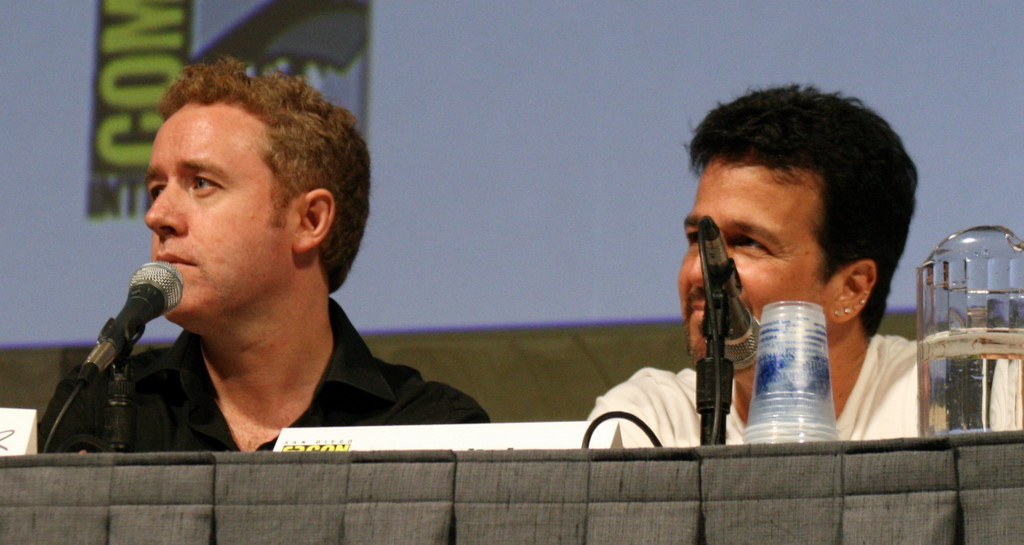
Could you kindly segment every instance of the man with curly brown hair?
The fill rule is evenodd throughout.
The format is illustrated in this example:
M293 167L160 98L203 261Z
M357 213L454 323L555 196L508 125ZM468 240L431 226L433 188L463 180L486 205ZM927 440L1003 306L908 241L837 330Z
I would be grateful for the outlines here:
M184 281L183 299L166 317L185 329L172 347L135 356L130 363L136 382L137 423L133 443L135 451L269 449L284 427L487 422L487 415L472 398L444 384L424 381L413 368L388 364L374 358L338 304L328 296L343 284L358 250L369 210L370 159L352 113L323 99L320 93L298 78L280 74L249 78L242 63L226 59L214 63L189 66L167 91L159 107L164 122L155 139L145 181L152 203L144 219L152 235L152 258L177 267ZM101 435L106 382L98 379L74 402L57 431L52 444L76 451L75 437ZM61 383L42 423L46 433L73 386L71 377Z

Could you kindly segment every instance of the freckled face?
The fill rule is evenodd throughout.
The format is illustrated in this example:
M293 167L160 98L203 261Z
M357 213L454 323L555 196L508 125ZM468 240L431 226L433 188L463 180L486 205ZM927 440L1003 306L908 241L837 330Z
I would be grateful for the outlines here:
M702 216L710 216L720 228L730 256L734 259L742 286L743 299L759 320L764 304L784 300L802 300L822 304L826 297L826 283L822 277L823 253L815 235L823 204L816 181L808 174L796 174L796 179L780 180L777 174L762 166L731 164L716 160L711 162L701 177L693 208L686 221L686 231L689 243L678 277L678 287L683 315L690 338L690 349L695 358L703 357L706 349L701 328L704 306L703 280L697 241L697 223Z
M292 258L288 225L275 225L278 216L273 196L277 182L263 158L267 138L265 125L257 118L237 107L224 104L202 105L188 104L166 120L155 139L147 175L147 188L154 201L145 218L152 235L152 259L171 262L181 271L185 287L181 304L168 315L169 319L196 333L243 313L258 311L258 302L287 280Z

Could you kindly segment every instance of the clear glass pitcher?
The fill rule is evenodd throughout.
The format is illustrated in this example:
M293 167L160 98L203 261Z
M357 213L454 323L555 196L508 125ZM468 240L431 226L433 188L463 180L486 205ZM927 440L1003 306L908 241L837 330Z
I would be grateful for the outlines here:
M972 431L1022 430L1022 360L1024 356L1024 243L1010 230L1001 226L977 226L954 233L939 244L918 269L917 337L919 382L919 427L922 437Z

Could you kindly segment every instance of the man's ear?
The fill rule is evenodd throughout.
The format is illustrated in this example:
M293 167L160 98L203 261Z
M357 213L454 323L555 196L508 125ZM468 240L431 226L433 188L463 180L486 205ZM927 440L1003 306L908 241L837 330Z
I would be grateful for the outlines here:
M830 291L834 294L826 304L825 313L830 321L842 323L858 317L865 306L877 281L877 265L874 260L865 258L852 262L841 267L829 281Z
M297 253L303 253L318 247L326 238L332 226L336 212L336 204L333 196L327 189L319 188L304 193L298 197L295 205L299 214L299 222L296 228L293 250Z

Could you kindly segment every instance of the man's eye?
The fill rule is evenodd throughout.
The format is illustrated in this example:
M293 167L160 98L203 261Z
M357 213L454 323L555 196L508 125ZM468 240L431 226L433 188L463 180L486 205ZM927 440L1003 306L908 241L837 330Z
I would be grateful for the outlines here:
M192 179L192 189L205 195L207 193L215 189L220 187L217 183L207 178L198 176Z
M149 189L149 194L151 201L155 201L159 195L163 192L164 186L162 185L155 185Z
M736 236L731 242L732 247L745 247L762 248L763 246L761 243L749 237L743 236Z

